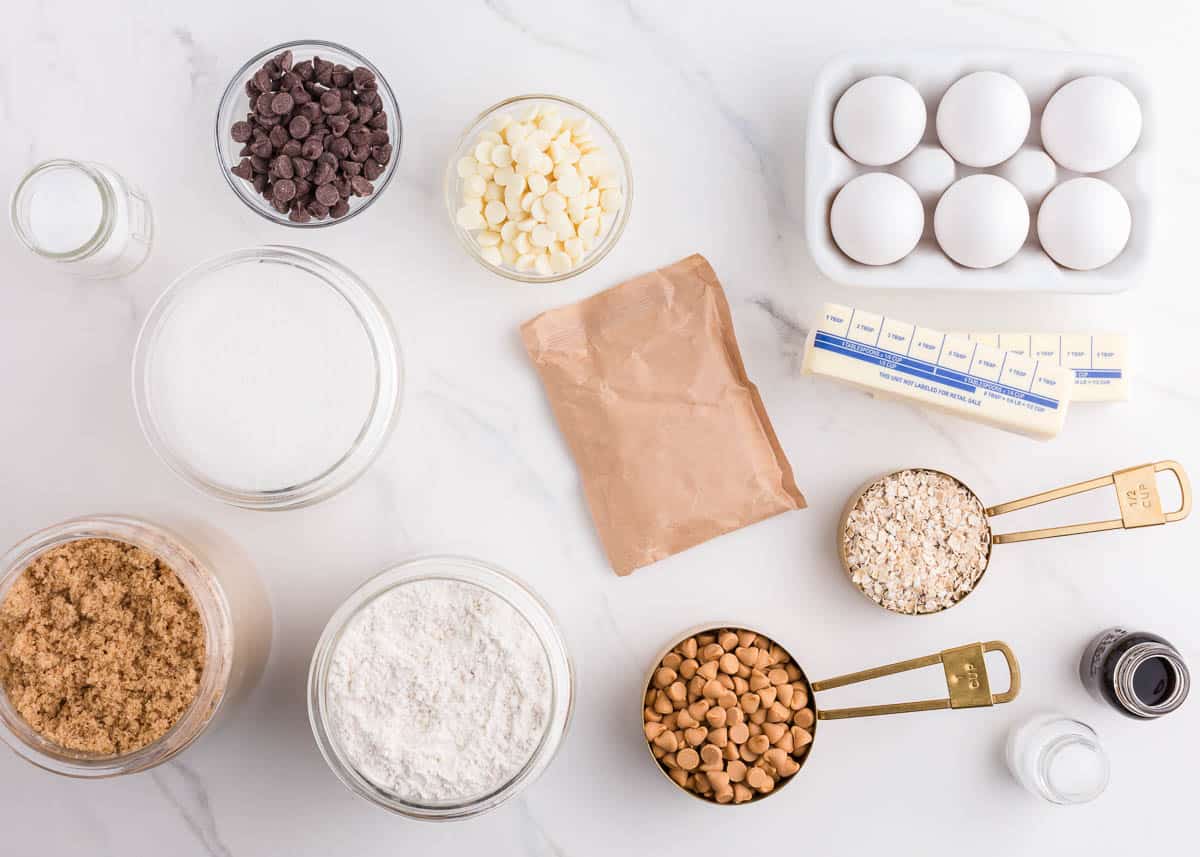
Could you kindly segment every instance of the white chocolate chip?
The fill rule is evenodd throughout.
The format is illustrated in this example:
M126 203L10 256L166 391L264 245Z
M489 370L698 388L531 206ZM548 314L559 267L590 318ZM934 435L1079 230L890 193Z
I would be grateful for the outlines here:
M498 114L479 137L471 154L455 162L463 202L454 219L463 228L473 232L482 258L492 265L506 265L523 272L534 271L541 276L567 273L581 263L613 221L624 202L620 184L604 153L584 130L589 126L586 117L560 116L556 106L549 104L528 110L518 121L510 114Z
M550 256L550 266L553 272L557 274L567 273L573 266L572 258L563 251L555 251Z
M543 224L539 224L532 230L531 239L533 245L544 248L550 245L554 239L554 232L547 226Z
M504 204L496 199L488 202L484 209L484 216L489 224L498 225L506 219L508 212Z
M477 161L471 157L463 157L457 162L456 169L457 173L460 178L465 179L476 174L476 169Z
M478 229L484 226L484 220L478 207L470 206L464 206L457 211L456 220L459 225L466 229Z

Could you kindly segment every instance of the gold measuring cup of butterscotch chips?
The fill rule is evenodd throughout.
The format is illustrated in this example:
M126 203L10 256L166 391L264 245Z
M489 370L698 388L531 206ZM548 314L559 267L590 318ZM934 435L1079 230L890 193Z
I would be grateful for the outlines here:
M1173 461L1159 461L986 508L976 493L953 475L929 468L912 468L894 471L863 485L846 503L839 527L839 556L847 576L866 597L886 609L906 615L928 615L954 606L975 590L990 562L993 545L1120 529L1134 529L1182 520L1191 510L1191 485L1181 465ZM1105 487L1114 487L1121 517L1107 520L1007 533L994 533L991 519L1007 513ZM1181 499L1179 509L1165 513L1156 481L1160 472L1170 472L1178 482Z
M775 639L738 625L704 625L677 638L677 642L661 651L647 673L642 700L642 731L653 762L668 780L694 797L719 805L736 805L756 801L777 793L792 781L811 754L819 721L904 713L991 706L1014 700L1020 691L1020 669L1013 651L1003 642L972 643L933 654L810 683L803 668ZM826 710L816 703L816 693L941 663L949 692L945 698ZM1007 664L1010 686L1003 693L992 692L985 659L987 652L1000 652Z

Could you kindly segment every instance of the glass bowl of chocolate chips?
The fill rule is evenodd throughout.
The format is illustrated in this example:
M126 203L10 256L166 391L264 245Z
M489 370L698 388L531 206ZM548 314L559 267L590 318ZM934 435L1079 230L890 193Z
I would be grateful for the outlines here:
M234 76L220 101L215 132L219 164L230 187L248 207L271 221L293 227L323 227L348 219L369 207L388 186L398 162L402 136L401 121L394 94L381 73L363 57L339 44L310 40L279 44L250 59Z

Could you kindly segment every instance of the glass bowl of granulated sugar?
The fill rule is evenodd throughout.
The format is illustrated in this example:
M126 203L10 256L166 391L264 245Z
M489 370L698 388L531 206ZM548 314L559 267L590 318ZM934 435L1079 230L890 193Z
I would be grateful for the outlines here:
M307 506L327 498L351 484L377 458L396 418L402 387L402 362L392 325L383 306L360 278L332 259L296 247L264 246L235 252L203 263L182 275L160 297L145 320L134 354L133 390L139 421L150 446L176 474L193 486L221 500L244 508L277 510Z
M444 821L462 819L490 811L517 796L546 770L566 734L573 706L573 668L559 627L540 597L509 574L480 560L437 555L404 562L367 581L335 611L318 642L310 668L308 686L309 717L317 745L332 770L351 792L377 805L412 819Z

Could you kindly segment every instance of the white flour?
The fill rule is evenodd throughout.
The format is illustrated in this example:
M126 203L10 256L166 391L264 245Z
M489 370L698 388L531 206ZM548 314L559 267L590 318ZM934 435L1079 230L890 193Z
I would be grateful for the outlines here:
M333 655L326 683L331 732L354 768L377 785L405 799L420 801L461 800L480 796L505 784L527 763L543 736L551 707L551 680L548 659L532 627L508 602L481 587L452 580L432 579L403 584L375 598L347 625Z

